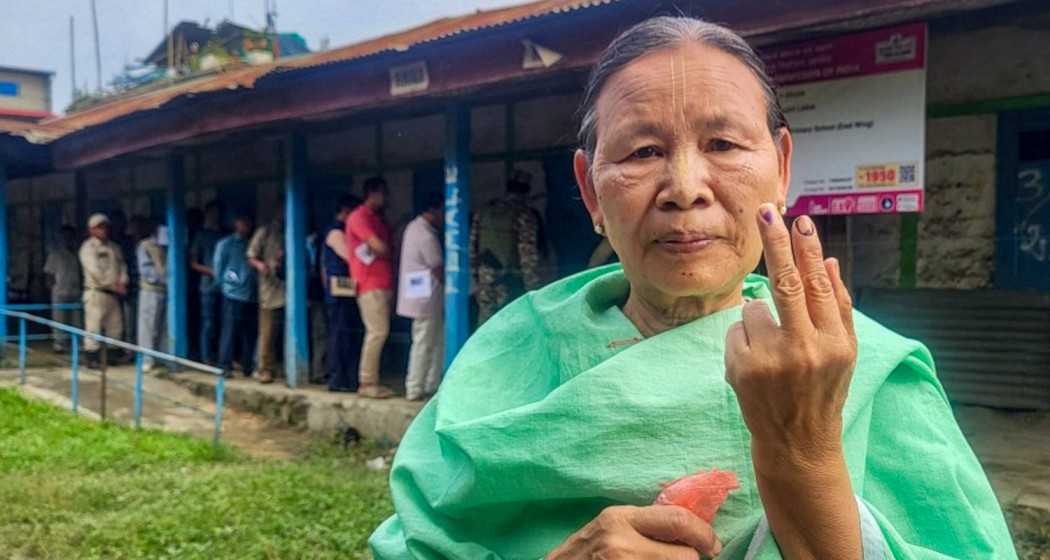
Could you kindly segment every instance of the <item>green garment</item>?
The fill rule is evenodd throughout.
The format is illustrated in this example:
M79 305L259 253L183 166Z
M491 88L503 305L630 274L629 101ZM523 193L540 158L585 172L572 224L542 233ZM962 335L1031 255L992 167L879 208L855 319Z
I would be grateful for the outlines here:
M394 460L390 484L397 513L377 529L370 542L376 559L436 559L541 558L611 504L650 505L664 482L711 467L734 471L742 484L720 509L713 526L725 546L721 559L743 559L764 513L751 466L749 437L734 393L724 379L724 339L729 326L740 319L741 307L722 311L644 340L620 309L629 287L618 264L575 275L517 300L479 329L457 357L439 393L412 423ZM892 559L977 558L1017 558L999 506L978 462L956 424L926 347L887 330L858 312L855 319L859 343L858 363L844 411L844 449L854 490L877 523ZM767 279L750 275L743 290L746 297L770 299ZM780 559L774 539L766 537L756 558Z

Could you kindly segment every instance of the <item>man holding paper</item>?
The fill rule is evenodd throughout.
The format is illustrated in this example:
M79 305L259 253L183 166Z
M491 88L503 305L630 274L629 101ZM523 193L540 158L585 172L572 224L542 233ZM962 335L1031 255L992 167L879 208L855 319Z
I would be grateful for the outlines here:
M411 329L412 339L406 382L406 396L408 400L421 400L434 394L440 381L443 368L444 347L443 326L443 254L438 232L443 219L443 200L440 193L435 192L426 198L423 210L405 229L401 250L397 314L413 320Z
M359 381L358 396L370 398L388 398L394 395L390 389L380 384L380 361L383 347L389 334L390 308L393 285L393 268L389 228L381 215L385 205L386 181L380 177L371 177L364 182L365 201L352 212L346 222L345 236L350 256L350 272L356 286L357 302L366 331L359 364Z

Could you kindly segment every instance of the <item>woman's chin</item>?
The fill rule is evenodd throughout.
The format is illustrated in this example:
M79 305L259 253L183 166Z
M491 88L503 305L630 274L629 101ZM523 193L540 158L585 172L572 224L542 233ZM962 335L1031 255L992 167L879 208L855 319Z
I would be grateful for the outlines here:
M738 280L738 276L735 271L724 270L714 270L710 267L691 267L689 268L669 268L650 276L650 281L661 291L668 295L676 297L702 297L708 295L720 295L732 284Z
M689 256L660 254L657 259L649 259L645 264L646 275L653 284L660 286L666 292L677 296L696 295L724 290L727 284L732 282L743 276L738 272L743 268L738 255L730 250L715 250Z

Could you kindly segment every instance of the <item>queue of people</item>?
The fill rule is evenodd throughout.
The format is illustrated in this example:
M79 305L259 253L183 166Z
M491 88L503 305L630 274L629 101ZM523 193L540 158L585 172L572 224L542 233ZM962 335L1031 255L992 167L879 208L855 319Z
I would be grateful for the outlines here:
M420 401L436 393L444 365L442 198L437 192L425 200L421 211L407 226L398 244L383 214L387 200L387 184L380 176L365 180L362 199L348 194L339 198L333 221L309 240L309 271L325 310L323 325L314 327L313 352L324 356L323 373L314 371L310 379L324 379L331 392L353 392L368 398L389 398L396 393L380 381L381 359L390 331L392 313L412 320L406 398ZM205 206L201 223L191 234L188 257L197 322L193 329L195 358L267 384L279 376L285 317L285 211L280 205L269 222L255 229L252 217L240 212L232 217L232 233L222 231L222 206L216 201ZM77 249L76 230L64 225L60 238L48 252L45 268L53 304L83 303L84 330L117 339L134 340L141 347L167 352L168 229L142 217L133 218L126 228L115 228L109 216L95 212L87 221L89 236ZM89 367L99 364L99 343L85 338L84 349ZM76 311L58 307L53 316L62 323L77 324ZM151 373L164 369L164 365L145 355L142 366ZM67 352L68 340L55 332L54 350ZM106 360L114 364L124 359L123 353L111 351Z

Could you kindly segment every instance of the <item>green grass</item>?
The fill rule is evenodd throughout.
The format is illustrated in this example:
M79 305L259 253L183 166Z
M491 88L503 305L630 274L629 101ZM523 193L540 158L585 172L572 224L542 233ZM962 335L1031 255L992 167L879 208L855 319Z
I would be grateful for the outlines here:
M141 431L83 420L50 406L26 400L13 391L0 389L0 549L4 558L106 559L359 558L367 557L366 539L375 526L392 511L386 488L386 473L367 470L362 460L379 452L374 447L345 451L332 445L317 444L303 457L288 461L254 459L229 448L214 449L208 441L147 430Z

